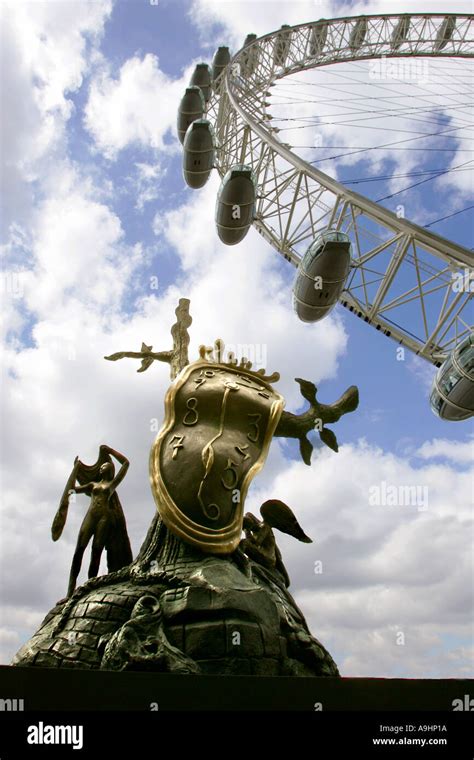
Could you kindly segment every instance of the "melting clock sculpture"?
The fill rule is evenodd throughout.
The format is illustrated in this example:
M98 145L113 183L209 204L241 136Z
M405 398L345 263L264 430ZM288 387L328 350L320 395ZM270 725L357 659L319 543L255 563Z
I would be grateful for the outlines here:
M310 542L289 506L274 498L261 506L262 521L243 510L249 483L263 466L273 436L298 438L303 461L310 466L313 447L306 435L317 425L322 442L337 452L336 434L326 426L358 406L358 390L352 386L332 406L318 403L315 385L308 380L296 379L310 408L298 415L284 411L284 399L273 386L279 379L278 373L267 375L264 369L254 371L249 361L224 354L224 343L217 339L214 349L201 346L199 360L188 363L189 300L181 299L176 310L177 322L172 328L173 350L156 352L144 343L140 352L120 352L104 358L113 361L128 357L142 360L138 372L144 372L155 360L169 363L172 382L165 398L165 419L150 453L150 480L157 511L137 557L132 561L123 511L107 533L107 547L114 561L107 574L97 578L95 564L87 582L75 589L75 565L67 596L52 609L30 641L22 647L13 660L13 665L143 670L163 672L264 675L338 676L337 666L323 645L311 633L288 588L290 581L272 529L283 531L306 543ZM76 462L53 525L53 538L57 538L64 524L68 493L75 489L109 501L116 495L117 477L103 467L112 453L125 467L126 457L103 445L97 464L90 467Z

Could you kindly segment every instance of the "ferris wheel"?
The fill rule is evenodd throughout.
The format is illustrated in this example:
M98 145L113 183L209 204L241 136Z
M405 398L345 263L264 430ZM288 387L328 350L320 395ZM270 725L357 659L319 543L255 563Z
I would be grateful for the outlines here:
M320 169L321 162L313 161L283 140L282 120L268 113L274 89L314 70L341 72L341 64L413 59L454 61L474 58L473 15L405 14L338 18L284 27L260 38L249 34L241 50L231 58L228 47L217 49L212 65L198 64L178 110L178 133L184 148L183 173L189 187L202 188L214 167L222 178L216 205L216 231L223 242L232 245L243 240L251 224L283 258L297 269L292 296L297 316L305 322L319 321L338 303L377 330L439 368L431 397L432 409L445 420L462 420L474 415L474 344L472 322L474 258L473 251L405 218L397 212L357 192ZM473 128L468 102L450 95L450 106L456 117L441 129L438 123L433 134L454 137L462 127ZM291 107L296 112L306 98L302 85ZM412 186L449 172L417 172L424 177ZM432 115L435 101L423 93L424 109ZM415 120L421 116L411 107L402 112ZM471 160L452 170L465 171ZM418 139L403 136L399 143Z

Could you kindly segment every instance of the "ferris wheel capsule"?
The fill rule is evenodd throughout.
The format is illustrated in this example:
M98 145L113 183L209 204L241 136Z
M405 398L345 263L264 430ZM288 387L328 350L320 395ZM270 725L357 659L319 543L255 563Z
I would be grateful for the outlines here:
M214 132L210 122L204 119L197 119L191 123L186 132L183 145L184 149L183 154L183 172L184 178L189 187L196 189L203 187L207 181L214 165L215 151L215 147Z
M273 58L275 66L285 66L290 44L290 32L288 31L291 27L287 24L281 25L281 31L279 31L275 37Z
M349 46L352 52L354 52L360 49L364 41L367 31L367 19L362 15L357 21L352 30L350 36L349 42Z
M351 255L351 245L349 237L344 233L333 230L327 230L318 236L308 249L299 265L293 289L294 310L302 322L316 322L327 316L336 304L343 289L350 269Z
M178 108L177 127L178 136L181 143L183 143L186 132L189 126L194 120L202 118L205 108L205 103L203 94L201 88L197 86L192 86L187 88Z
M211 75L212 81L215 84L216 81L222 73L230 61L230 54L229 47L221 46L216 51L213 58Z
M190 86L197 86L201 88L206 104L209 100L211 95L211 73L210 68L207 63L198 63L195 68L190 81Z
M438 52L442 50L447 44L452 37L453 32L456 26L456 16L446 16L438 31L435 42L434 47L435 51Z
M442 419L449 421L458 421L465 420L474 415L474 333L472 333L458 345L439 369L434 379L430 400L431 407L434 413Z
M403 43L407 38L410 27L411 17L409 16L403 16L399 21L393 32L391 39L391 47L394 51L398 50Z
M228 245L238 244L246 235L255 216L256 184L253 172L249 166L236 164L225 174L218 192L215 217L218 235L222 242Z
M252 44L257 38L257 34L251 33L246 36L243 47L244 49L250 46L250 49L242 54L240 68L241 66L241 75L245 77L251 76L255 71L258 61L258 52L257 47Z
M312 27L311 31L309 49L309 53L311 57L316 57L320 55L326 43L328 31L328 23L324 20L320 20Z

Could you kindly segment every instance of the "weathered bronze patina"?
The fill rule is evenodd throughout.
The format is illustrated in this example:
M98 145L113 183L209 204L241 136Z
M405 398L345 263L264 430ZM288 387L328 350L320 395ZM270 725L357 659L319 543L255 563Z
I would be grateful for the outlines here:
M263 519L261 521L251 513L244 514L243 527L246 537L240 541L240 547L245 554L256 562L269 569L280 573L284 580L286 588L290 586L290 579L274 536L273 529L277 529L305 543L312 543L312 539L305 534L291 509L280 500L273 499L264 502L259 509Z
M289 578L272 530L278 529L306 543L310 542L289 506L274 498L261 506L262 521L242 509L251 479L263 464L273 435L298 438L303 459L309 465L313 447L306 434L318 428L322 442L337 452L336 435L324 426L358 407L358 390L352 386L333 406L318 403L315 385L298 378L302 394L310 405L308 410L298 415L283 411L283 399L273 387L279 375L266 376L264 370L254 371L246 358L224 357L222 340L216 341L214 348L201 347L199 360L189 365L188 354L189 301L181 298L172 330L173 349L157 353L143 342L141 352L120 352L105 358L113 361L125 357L141 359L140 373L146 370L155 360L169 363L172 382L166 398L164 424L153 446L150 458L151 485L157 509L138 556L132 561L124 519L122 529L108 534L107 550L116 560L115 571L109 561L109 574L91 578L79 588L74 587L87 536L104 536L94 515L103 515L113 504L121 506L115 490L129 463L122 454L102 446L97 463L90 467L76 460L53 525L53 538L58 538L65 522L70 491L90 493L93 503L82 527L71 572L69 598L59 601L27 644L22 647L11 664L25 666L147 670L163 672L287 676L338 676L338 670L328 651L310 632L304 617L288 590ZM118 459L122 468L116 477L110 469L111 454Z
M251 480L263 466L284 402L265 377L242 367L202 359L187 366L179 375L168 391L165 402L165 421L152 449L150 459L150 478L156 505L167 527L177 536L209 553L228 554L238 546L241 537L244 501Z
M52 525L51 532L53 541L58 540L62 533L67 517L69 503L72 495L83 493L91 497L90 505L81 525L72 562L67 594L68 598L73 593L86 548L92 537L92 546L88 577L95 577L98 573L102 553L105 548L107 555L107 564L109 572L113 572L129 564L133 558L124 515L116 489L126 475L130 463L124 455L104 444L100 446L99 457L94 465L86 465L76 456L72 470L65 487ZM112 457L113 455L122 466L116 475Z

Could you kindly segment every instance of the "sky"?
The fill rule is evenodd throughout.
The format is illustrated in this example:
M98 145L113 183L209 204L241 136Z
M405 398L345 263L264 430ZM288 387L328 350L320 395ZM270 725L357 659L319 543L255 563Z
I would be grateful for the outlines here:
M175 132L177 106L197 62L210 60L220 44L238 51L248 31L261 35L281 26L332 17L383 12L443 12L443 3L429 2L301 2L197 0L116 0L25 2L1 2L2 146L2 307L0 581L0 663L7 663L65 591L77 534L88 504L85 496L76 497L61 539L53 544L49 529L75 455L92 464L103 442L128 456L131 467L119 490L135 555L144 539L155 509L148 478L148 453L163 418L163 399L170 382L167 365L155 364L144 374L136 374L133 361L105 362L102 356L121 350L139 350L142 341L160 351L171 348L170 329L179 297L191 299L190 358L197 358L198 345L220 338L232 346L248 345L265 354L267 370L282 373L277 387L291 412L303 407L295 376L315 381L321 402L332 403L352 383L360 388L360 408L334 426L340 445L339 454L316 446L311 468L303 464L293 443L274 439L264 471L251 484L245 507L256 514L262 501L276 497L290 505L313 544L301 545L287 536L277 537L292 581L291 589L313 632L331 652L343 676L404 677L473 677L472 423L445 423L432 415L427 398L435 369L412 356L397 360L397 346L339 307L320 324L301 324L292 310L291 287L294 272L252 228L239 246L225 247L215 233L214 210L219 181L215 171L201 192L187 189L181 174L182 151ZM409 218L424 223L467 201L473 183L464 173L415 191L404 198ZM471 248L472 217L463 214L435 230ZM335 177L381 169L365 158L365 163L334 166ZM393 155L387 165L395 173L407 158ZM457 2L449 11L470 12L470 3ZM404 498L405 487L416 488L415 504ZM80 579L85 581L88 561L86 552Z

